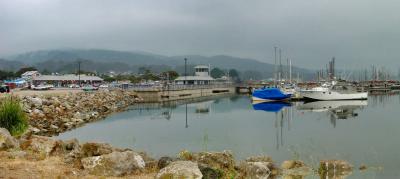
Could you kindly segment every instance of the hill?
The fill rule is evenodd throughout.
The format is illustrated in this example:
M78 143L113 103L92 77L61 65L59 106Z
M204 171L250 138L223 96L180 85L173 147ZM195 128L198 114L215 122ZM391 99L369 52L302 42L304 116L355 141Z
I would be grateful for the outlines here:
M209 64L212 68L217 67L223 69L237 69L245 79L255 79L268 78L273 77L274 65L262 62L252 59L235 57L224 55L211 56L211 57L197 55L177 56L166 56L143 52L132 52L98 49L60 49L56 50L44 50L29 52L8 57L8 63L12 66L17 66L23 64L34 66L41 70L45 70L53 72L62 72L66 73L76 71L77 67L77 60L82 61L81 66L83 70L101 72L113 71L120 72L138 72L140 67L145 67L154 71L159 72L165 70L175 70L181 73L184 71L184 63L183 59L187 57L190 71L193 65L200 64ZM314 73L309 70L295 67L293 67L293 74L301 73L307 80Z

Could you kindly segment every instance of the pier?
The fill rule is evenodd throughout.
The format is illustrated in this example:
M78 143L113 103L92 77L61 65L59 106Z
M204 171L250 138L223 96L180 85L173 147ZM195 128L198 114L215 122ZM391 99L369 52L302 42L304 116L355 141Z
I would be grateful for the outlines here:
M173 84L175 85L155 86L148 87L142 86L134 86L128 90L134 90L145 102L162 102L189 99L205 97L222 95L231 94L235 94L235 86L231 84L221 84L199 85L177 85Z

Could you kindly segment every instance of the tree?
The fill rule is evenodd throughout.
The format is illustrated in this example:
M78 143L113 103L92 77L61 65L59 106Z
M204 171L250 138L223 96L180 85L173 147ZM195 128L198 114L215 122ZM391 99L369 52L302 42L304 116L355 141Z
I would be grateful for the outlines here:
M210 73L211 73L211 77L216 78L220 78L225 75L224 71L218 68L213 68Z
M16 72L16 76L20 77L22 74L28 71L36 71L38 70L34 67L25 67L20 69Z
M174 80L179 77L179 75L176 71L170 70L171 71L166 71L161 73L161 76L165 77L163 78L167 80L169 79L170 80Z
M230 69L229 71L229 75L235 82L239 82L240 80L239 76L239 72L238 71L234 69Z
M15 73L14 73L10 71L0 71L0 80L7 80L15 77L16 76Z

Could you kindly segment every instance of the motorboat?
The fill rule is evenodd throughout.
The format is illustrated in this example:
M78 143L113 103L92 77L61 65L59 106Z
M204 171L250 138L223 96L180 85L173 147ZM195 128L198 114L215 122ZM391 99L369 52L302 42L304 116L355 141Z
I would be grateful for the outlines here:
M368 92L356 92L358 91L351 88L353 87L344 85L338 85L334 82L333 81L331 86L327 85L324 85L310 89L302 90L300 92L302 97L307 100L322 100L326 101L335 100L364 100L368 98Z
M276 101L289 100L292 95L292 93L289 93L284 91L279 88L273 87L269 88L262 88L254 90L252 94L252 100L255 101Z

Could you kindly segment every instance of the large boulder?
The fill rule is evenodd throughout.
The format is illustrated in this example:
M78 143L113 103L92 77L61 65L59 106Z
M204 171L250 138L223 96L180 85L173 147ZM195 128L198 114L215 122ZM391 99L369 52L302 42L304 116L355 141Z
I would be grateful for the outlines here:
M207 172L212 171L209 169L222 172L225 178L229 178L236 175L235 164L235 162L232 154L230 151L216 152L207 152L191 153L187 151L181 151L179 155L181 159L194 161L207 167L203 167Z
M267 179L270 177L271 173L270 167L271 163L267 162L243 162L245 163L241 164L241 174L243 178L256 179Z
M81 160L84 169L87 170L91 174L101 176L121 176L132 173L136 171L141 170L145 168L145 163L142 157L136 153L132 151L126 151L124 152L113 152L109 154L104 155L85 158Z
M306 165L303 161L297 160L286 160L288 161L284 161L281 165L283 175L288 176L298 176L301 178L300 176L304 176L309 175L312 170L311 167L306 166Z
M261 179L276 176L280 174L280 172L279 168L275 166L271 157L261 155L263 156L256 156L248 158L240 164L239 168L240 170L240 174L242 178Z
M13 137L11 135L8 130L4 128L0 128L0 150L6 150L11 148L15 148L19 146L19 144L17 140Z
M106 143L100 143L89 142L82 144L81 151L83 157L101 156L102 155L109 154L113 152L113 149L111 145Z
M160 169L164 168L174 161L176 160L172 158L167 156L163 156L165 157L162 157L158 160L157 165L158 169Z
M53 139L49 137L40 136L34 135L33 134L30 138L30 139L25 140L21 145L22 148L24 149L28 149L39 154L44 154L47 156L49 156L56 148L62 142Z
M158 174L156 176L157 179L178 179L182 178L193 179L201 179L203 176L199 168L197 163L189 161L176 161L171 163L166 167L160 170Z

